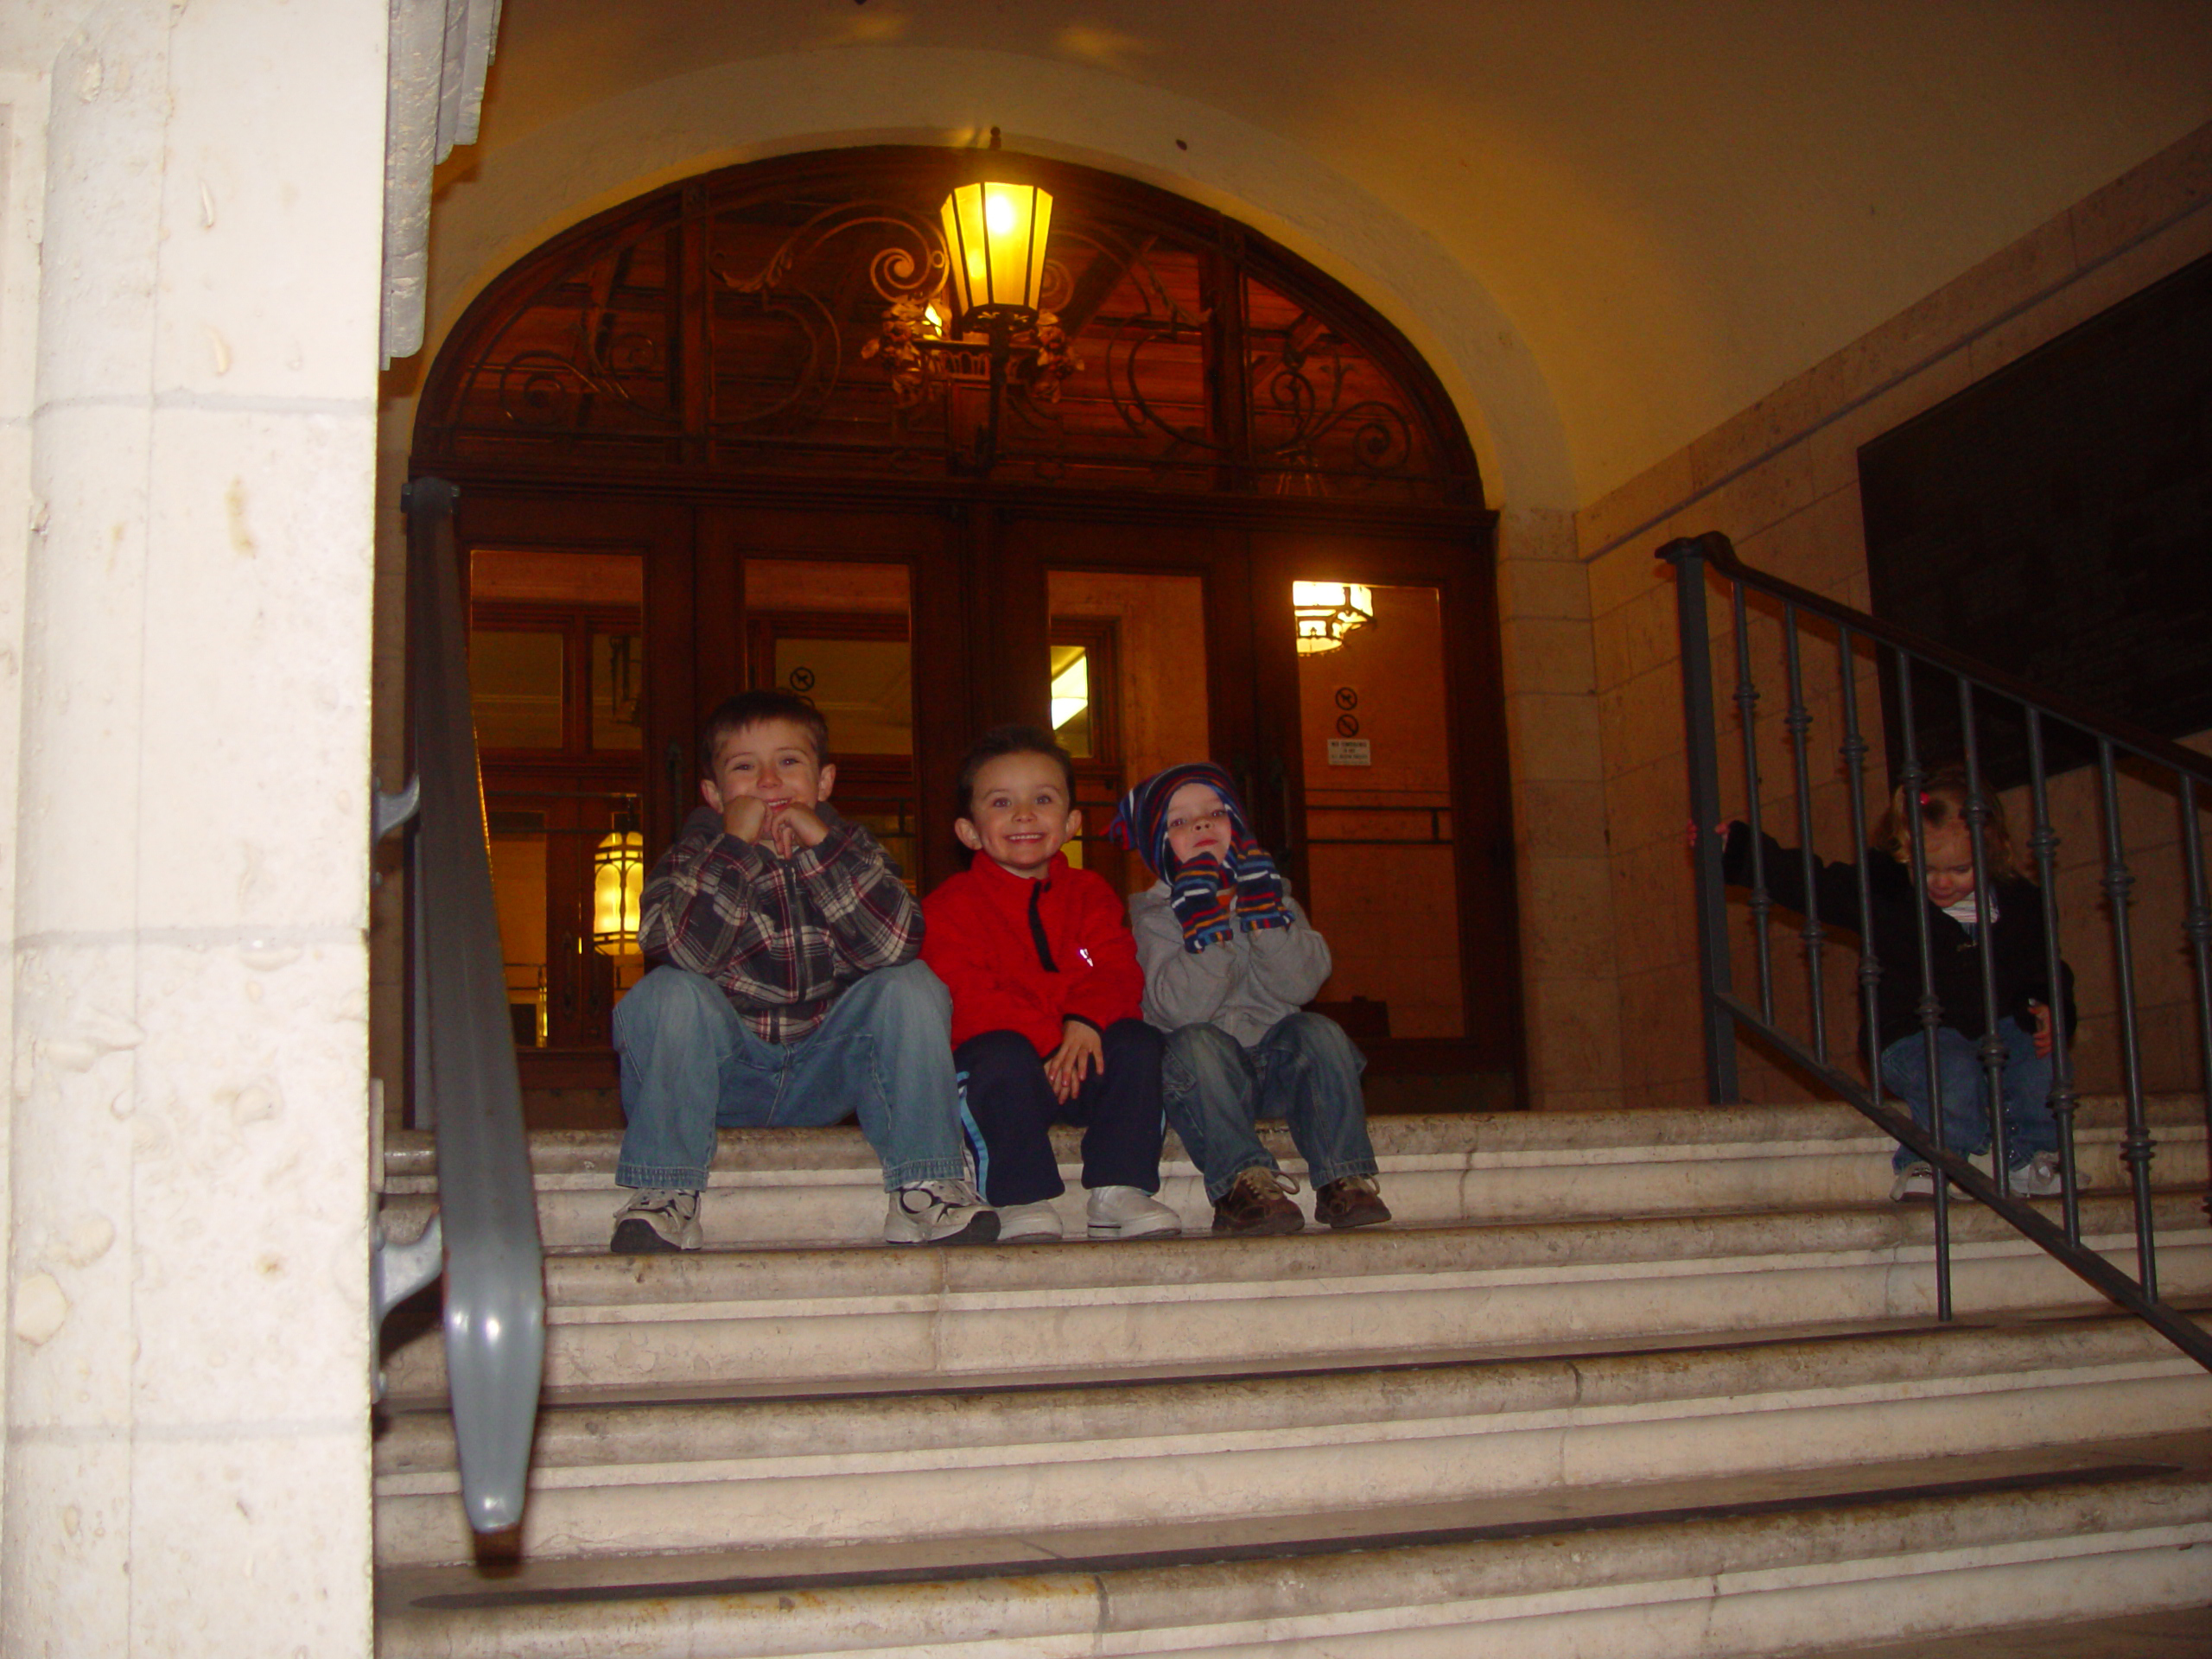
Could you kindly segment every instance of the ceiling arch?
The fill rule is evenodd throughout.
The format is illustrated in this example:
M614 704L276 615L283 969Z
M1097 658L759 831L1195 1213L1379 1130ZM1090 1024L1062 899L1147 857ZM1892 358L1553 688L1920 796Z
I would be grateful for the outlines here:
M1274 0L1265 8L1166 8L1147 0L1020 9L982 0L803 0L771 9L710 0L509 0L479 148L448 168L433 224L434 329L505 264L562 226L671 177L760 156L843 143L959 142L995 124L1015 147L1133 175L1246 219L1361 293L1425 352L1461 408L1495 496L1519 505L1576 506L1649 465L2212 118L2212 35L2200 0L1944 0L1777 7L1766 0L1487 0L1484 5L1370 10L1329 0Z

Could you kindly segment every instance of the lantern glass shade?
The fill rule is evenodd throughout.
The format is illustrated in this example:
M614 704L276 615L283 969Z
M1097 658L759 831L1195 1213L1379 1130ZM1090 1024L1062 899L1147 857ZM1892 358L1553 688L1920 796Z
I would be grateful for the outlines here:
M1293 583L1293 601L1300 655L1315 655L1339 649L1346 635L1373 620L1374 609L1371 588L1364 585L1320 582L1297 582Z
M983 181L958 187L945 200L942 211L953 306L962 316L981 310L1016 311L1033 315L1037 311L1052 207L1051 193L1033 186Z
M645 873L642 836L635 831L615 830L601 837L593 854L594 947L600 954L618 957L639 952L638 931Z

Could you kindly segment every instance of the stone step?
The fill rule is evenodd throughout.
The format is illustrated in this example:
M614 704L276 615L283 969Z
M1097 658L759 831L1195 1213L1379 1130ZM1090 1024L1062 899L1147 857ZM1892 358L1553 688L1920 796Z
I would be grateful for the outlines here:
M555 1390L814 1383L827 1378L937 1379L1115 1367L1138 1355L1154 1367L1288 1362L1503 1344L1750 1331L1816 1322L1928 1318L1935 1310L1931 1205L1888 1205L1444 1228L1396 1227L1269 1239L1196 1238L931 1249L857 1247L741 1250L636 1257L582 1254L549 1256L546 1383ZM1953 1277L1956 1311L1976 1314L2083 1302L2082 1283L1985 1210L1953 1206ZM2212 1291L2212 1239L2192 1194L2169 1193L2156 1206L2162 1289L2177 1299ZM443 1393L443 1351L433 1328L386 1352L391 1390L401 1402ZM2122 1263L2133 1262L2132 1208L2120 1198L2088 1198L2081 1205L2084 1240Z
M2212 1529L2212 1442L2198 1435L2112 1441L1999 1457L1937 1457L1821 1471L1605 1487L1585 1493L1339 1510L1310 1515L877 1546L842 1545L480 1568L389 1570L379 1574L379 1651L384 1659L532 1659L618 1652L635 1659L827 1659L899 1653L954 1659L1024 1659L1170 1653L1280 1659L1579 1659L1605 1653L1652 1659L1739 1659L1945 1630L2183 1606L2202 1599Z
M1850 1107L1811 1105L1653 1111L1474 1114L1377 1118L1370 1122L1386 1200L1404 1225L1668 1214L1876 1202L1887 1198L1891 1142ZM879 1236L885 1205L879 1165L855 1127L836 1129L723 1130L701 1213L709 1243L716 1248L869 1240ZM604 1249L622 1193L613 1184L620 1137L607 1133L563 1132L531 1135L543 1234L550 1249ZM388 1136L385 1160L388 1217L398 1236L411 1236L435 1198L435 1152L429 1134L410 1131ZM2192 1096L2150 1102L2161 1185L2205 1180L2203 1109ZM2076 1119L2081 1169L2089 1189L2121 1190L2120 1101L2085 1099ZM1192 1232L1207 1231L1211 1214L1196 1172L1171 1135L1161 1193ZM1056 1130L1055 1148L1070 1191L1059 1205L1069 1231L1082 1232L1078 1130ZM1302 1178L1305 1168L1278 1125L1265 1136L1284 1168Z
M1899 1459L2212 1427L2212 1377L2136 1320L2107 1318L1942 1326L1482 1360L1172 1377L1111 1377L1056 1385L992 1380L953 1389L548 1407L541 1418L520 1552L531 1560L755 1545L868 1541L1293 1516L1314 1506L1321 1461L1344 1498L1372 1506L1850 1464L1874 1447ZM474 1550L461 1512L449 1416L424 1411L396 1415L376 1445L378 1560L386 1567L468 1561Z

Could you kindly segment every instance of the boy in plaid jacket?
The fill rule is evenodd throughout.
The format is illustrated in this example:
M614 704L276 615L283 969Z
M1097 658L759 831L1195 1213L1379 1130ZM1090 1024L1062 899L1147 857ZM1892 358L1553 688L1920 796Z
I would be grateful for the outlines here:
M643 894L639 947L655 965L616 1007L613 1023L626 1127L616 1179L633 1194L618 1214L610 1249L619 1254L696 1249L703 1241L698 1211L718 1127L828 1126L855 1116L882 1163L890 1199L883 1232L888 1243L989 1242L998 1224L969 1185L949 1048L950 1000L942 983L918 960L923 929L918 908L874 837L828 805L836 769L826 758L826 724L810 703L785 691L755 691L726 700L707 720L702 740L703 804L654 868Z

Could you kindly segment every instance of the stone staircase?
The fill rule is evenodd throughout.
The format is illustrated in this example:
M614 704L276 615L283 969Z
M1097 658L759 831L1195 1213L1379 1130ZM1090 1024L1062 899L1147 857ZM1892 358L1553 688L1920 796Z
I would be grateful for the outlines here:
M692 1257L608 1258L614 1138L582 1133L533 1136L549 1262L547 1395L524 1528L480 1556L463 1523L435 1332L395 1347L376 1461L381 1654L412 1656L1249 1655L1770 1655L2212 1601L2212 1378L1969 1203L1954 1206L1955 1322L1934 1322L1930 1209L1888 1205L1886 1144L1845 1108L1375 1119L1390 1229L1248 1241L1213 1240L1193 1171L1174 1161L1166 1191L1193 1235L1180 1240L927 1251L870 1246L883 1209L874 1160L854 1130L725 1135L703 1214L710 1248ZM2202 1115L2160 1102L2160 1273L2170 1298L2212 1303ZM2085 1236L2132 1262L2133 1225L2118 1187L2116 1105L2091 1101L2082 1114ZM397 1135L386 1150L388 1213L426 1205L435 1179L428 1139Z

